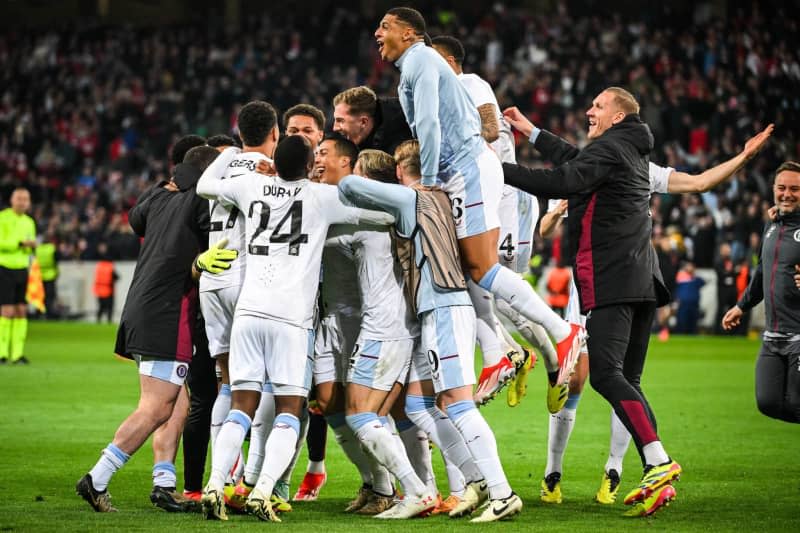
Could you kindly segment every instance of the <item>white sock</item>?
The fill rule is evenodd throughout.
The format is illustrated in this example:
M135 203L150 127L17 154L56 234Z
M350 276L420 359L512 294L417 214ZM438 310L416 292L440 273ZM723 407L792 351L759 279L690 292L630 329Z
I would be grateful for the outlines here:
M622 474L624 457L628 449L631 440L631 436L627 429L619 418L614 410L611 411L610 435L610 447L608 459L605 468L606 473L612 469L616 470L620 475Z
M463 491L466 483L482 480L483 476L478 469L462 435L447 415L435 406L435 398L409 395L406 398L406 414L413 423L427 434L432 442L440 449L447 463L454 465L462 474L465 479L464 485L459 490ZM449 479L451 486L458 480Z
M354 431L360 442L373 457L396 477L400 483L403 491L407 495L420 496L426 492L425 484L418 478L405 453L399 453L391 434L382 424L375 413L360 413L346 416L348 424Z
M216 443L212 451L212 467L208 487L214 490L222 491L236 460L241 455L241 447L245 436L252 422L247 414L239 410L231 410L217 437Z
M303 409L300 419L300 434L296 442L294 454L286 470L281 477L279 481L288 485L290 484L292 474L295 468L304 444L306 436L308 432L309 424L309 414L307 409Z
M261 398L257 409L254 415L253 421L250 431L250 442L246 464L244 468L244 482L250 486L255 485L260 474L264 458L264 451L266 440L273 425L275 417L275 408L274 395L270 392L262 392Z
M646 464L656 466L665 463L669 461L669 457L660 441L653 441L643 446L642 450L644 455Z
M445 466L450 494L459 498L463 498L466 487L466 480L462 472L456 465L449 461L448 457L440 450Z
M428 435L426 433L413 424L410 420L406 419L397 423L399 431L399 435L404 445L405 451L415 471L427 488L435 493L437 492Z
M513 323L524 339L540 352L544 361L548 373L558 371L558 360L555 348L550 338L544 328L538 324L529 320L516 311L504 300L496 298L495 302L496 308Z
M550 414L548 440L548 454L547 463L545 471L545 477L554 472L563 473L562 466L563 456L575 423L577 402L581 395L570 395L567 401L568 405L572 400L574 406L565 406L562 410L555 414Z
M476 466L486 480L491 500L509 497L512 491L505 475L498 455L495 437L492 431L472 401L460 401L449 405L447 409L451 419L462 435L475 461Z
M495 264L479 282L482 287L488 289L497 297L504 299L514 309L530 320L542 325L558 342L568 337L571 332L569 324L556 314L533 289L530 284L508 268Z
M329 426L333 432L336 440L349 460L355 465L359 473L364 484L372 484L372 477L369 460L362 449L359 441L356 437L354 433L347 424L343 413L336 413L326 417Z
M222 384L213 406L212 409L211 419L210 440L212 447L215 445L216 439L230 410L231 404L231 392L229 384Z
M154 464L152 472L153 486L156 487L170 488L175 489L177 485L176 469L174 463L167 461L159 462Z
M263 494L268 496L272 494L275 483L285 471L292 458L300 432L300 422L296 416L286 413L280 413L275 417L273 426L267 439L264 452L265 460L255 487Z
M495 320L492 303L494 299L491 293L481 287L476 283L471 280L467 282L470 298L472 301L476 316L476 336L481 349L483 360L483 369L498 364L503 356L502 344L497 334L495 327Z
M510 350L514 350L521 354L523 353L522 346L517 342L495 314L495 330L498 336L502 339L505 344L504 349L504 353Z
M101 492L105 490L113 474L123 466L129 460L130 456L111 443L103 451L97 463L90 471L93 486L96 490Z

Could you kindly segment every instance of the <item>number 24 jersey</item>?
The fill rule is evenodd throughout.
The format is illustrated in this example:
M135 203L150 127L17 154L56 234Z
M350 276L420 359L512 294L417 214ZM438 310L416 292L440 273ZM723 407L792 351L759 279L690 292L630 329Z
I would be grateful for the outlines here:
M312 182L306 179L287 181L279 177L250 173L235 179L215 181L216 195L220 202L238 207L245 217L247 265L243 287L237 305L236 314L262 317L282 321L308 329L312 329L318 288L322 252L329 226L336 224L391 224L394 220L391 215L344 205L340 199L336 187Z

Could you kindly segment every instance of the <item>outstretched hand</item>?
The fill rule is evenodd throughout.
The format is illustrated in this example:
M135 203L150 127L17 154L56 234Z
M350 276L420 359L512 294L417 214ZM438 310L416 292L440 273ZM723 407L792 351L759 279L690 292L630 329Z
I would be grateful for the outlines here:
M774 124L769 124L765 129L749 139L746 143L742 153L745 157L748 160L755 156L764 146L774 130Z

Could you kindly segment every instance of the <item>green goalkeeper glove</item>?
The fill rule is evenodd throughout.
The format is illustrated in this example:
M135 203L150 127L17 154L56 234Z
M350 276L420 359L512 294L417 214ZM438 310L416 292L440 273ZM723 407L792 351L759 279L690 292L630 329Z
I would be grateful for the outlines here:
M230 268L230 263L238 257L238 252L235 250L230 250L225 248L228 242L228 238L223 238L204 252L199 255L195 262L195 268L199 271L205 271L214 274L220 273Z

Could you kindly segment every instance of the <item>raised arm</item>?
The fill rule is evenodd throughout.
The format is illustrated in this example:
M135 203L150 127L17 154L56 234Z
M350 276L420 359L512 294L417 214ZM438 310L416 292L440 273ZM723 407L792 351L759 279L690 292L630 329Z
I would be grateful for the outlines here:
M409 188L399 185L384 183L356 176L351 175L342 179L338 186L340 195L349 203L363 209L379 211L390 214L397 221L411 221L415 220L416 193Z
M540 234L543 238L549 238L562 221L564 213L567 211L568 205L568 200L561 200L556 208L546 213L539 222Z
M598 140L588 146L573 159L553 169L535 169L514 164L504 163L503 167L506 184L540 197L547 198L566 198L577 193L592 191L608 177L610 171L616 163L616 152L606 146L602 141Z
M728 179L740 169L762 149L774 129L774 125L770 124L762 131L747 141L742 152L730 159L697 175L692 175L674 170L669 176L667 189L669 193L698 193L710 190Z
M499 124L496 112L496 107L491 103L479 105L477 109L480 117L481 125L481 135L487 142L491 143L495 141L499 138Z
M420 61L408 65L409 71L409 79L412 87L414 106L415 133L419 141L420 149L421 173L421 184L428 186L434 186L438 175L441 140L441 127L438 113L439 107L438 77L435 69L425 67Z
M546 130L542 130L538 128L515 106L503 110L503 117L517 130L528 138L529 142L541 153L544 158L558 165L575 158L580 152L578 148L564 139L553 134Z
M213 200L218 199L223 177L227 168L236 155L240 153L239 149L235 147L229 147L224 150L205 170L198 181L196 187L197 194L202 197Z

